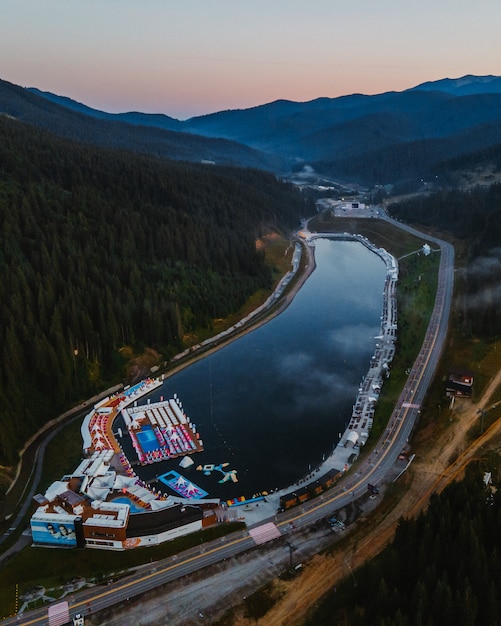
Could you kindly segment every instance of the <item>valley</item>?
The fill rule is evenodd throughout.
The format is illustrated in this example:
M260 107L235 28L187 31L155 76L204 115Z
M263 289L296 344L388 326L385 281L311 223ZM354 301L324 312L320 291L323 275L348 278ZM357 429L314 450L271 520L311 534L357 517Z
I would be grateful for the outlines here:
M226 111L181 121L161 115L105 113L60 96L0 81L0 218L2 222L1 344L0 475L5 492L15 475L18 452L34 433L75 405L77 412L105 390L166 368L173 372L220 348L209 339L222 330L225 342L236 339L284 311L315 266L309 247L296 275L272 307L249 319L287 270L296 228L308 220L310 231L359 233L401 260L403 270L397 291L401 318L394 369L375 412L374 440L345 478L345 485L275 519L281 538L258 547L241 531L166 557L133 566L136 579L153 581L160 589L134 588L122 580L72 596L71 602L86 613L88 623L116 625L132 618L139 624L309 624L345 579L356 581L362 566L384 552L404 519L419 519L436 496L465 475L466 468L494 466L500 450L499 414L501 363L497 355L501 221L501 128L497 113L501 100L500 78L466 76L460 81L434 81L400 92L318 99L303 103L282 100L249 109ZM443 381L457 366L475 371L473 398L445 398ZM443 271L454 276L454 286L436 280L431 266L419 266L419 247L428 240L438 245L441 239ZM2 528L9 546L17 538L10 512L20 503L22 488L4 497ZM335 512L347 529L335 535L325 520ZM366 492L367 475L376 479L380 494L372 499ZM6 585L17 565L14 557L0 573ZM116 593L123 607L107 608L105 599ZM412 461L400 478L403 451ZM375 474L375 454L386 466ZM35 459L38 451L29 447L25 461ZM438 309L431 313L436 291ZM25 465L21 479L30 480Z

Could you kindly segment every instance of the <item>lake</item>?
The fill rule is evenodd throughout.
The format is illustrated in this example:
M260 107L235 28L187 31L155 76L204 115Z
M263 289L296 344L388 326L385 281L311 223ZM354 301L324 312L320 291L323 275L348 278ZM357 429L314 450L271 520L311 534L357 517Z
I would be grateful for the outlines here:
M196 425L204 444L204 452L193 455L194 466L180 471L179 459L134 469L145 480L174 469L215 497L226 499L281 488L294 483L321 463L337 443L349 420L360 382L367 371L379 332L386 267L380 258L357 241L316 240L315 256L317 267L286 310L267 323L165 380L164 385L149 396L151 402L169 398L177 393L187 414ZM237 482L219 483L228 470L236 470ZM213 465L217 468L205 474L196 467Z

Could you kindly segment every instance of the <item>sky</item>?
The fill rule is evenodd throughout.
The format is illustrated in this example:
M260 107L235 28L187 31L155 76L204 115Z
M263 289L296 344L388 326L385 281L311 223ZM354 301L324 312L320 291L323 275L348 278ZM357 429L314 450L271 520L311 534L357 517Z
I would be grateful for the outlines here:
M24 87L34 87L71 98L95 108L110 112L138 111L164 114L180 119L228 109L247 108L280 99L307 101L319 97L334 97L356 93L373 94L407 89L423 82L466 75L501 75L501 0L0 0L0 78Z

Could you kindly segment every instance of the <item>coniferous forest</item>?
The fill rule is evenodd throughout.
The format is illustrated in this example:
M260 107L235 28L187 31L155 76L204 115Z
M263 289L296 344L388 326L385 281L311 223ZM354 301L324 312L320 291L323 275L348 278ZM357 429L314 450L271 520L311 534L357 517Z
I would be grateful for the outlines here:
M429 196L422 196L390 206L391 215L406 222L419 224L432 229L436 232L447 231L462 242L461 253L457 259L461 269L456 275L457 292L454 308L462 333L466 336L493 338L501 333L501 317L499 313L501 302L500 272L501 264L501 184L497 183L487 188L475 188L469 191L452 190L439 192Z
M306 211L302 197L295 188L276 180L275 176L254 170L179 162L76 143L0 115L0 264L1 268L0 295L0 397L0 462L13 462L23 442L47 420L111 382L124 380L119 349L127 344L139 352L149 346L168 357L182 348L182 334L201 327L210 327L213 319L236 311L255 290L271 287L270 271L256 247L256 238L270 229L293 229Z
M482 481L482 475L477 466L469 470L466 479L459 483L452 483L441 495L433 494L427 511L414 520L401 521L392 544L378 556L348 577L311 616L307 624L335 624L342 626L425 626L437 624L444 626L498 626L501 607L501 511L498 498L491 498Z

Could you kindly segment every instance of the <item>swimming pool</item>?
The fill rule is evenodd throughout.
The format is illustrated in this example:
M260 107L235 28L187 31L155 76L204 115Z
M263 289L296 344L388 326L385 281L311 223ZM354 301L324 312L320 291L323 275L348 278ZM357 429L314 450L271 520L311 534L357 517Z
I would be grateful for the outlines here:
M131 514L132 513L143 512L146 510L141 507L137 506L130 498L123 496L121 497L115 498L111 501L115 503L127 504L129 505Z
M149 427L143 427L142 431L136 432L136 437L143 451L147 453L155 450L159 448L159 443L153 430Z

